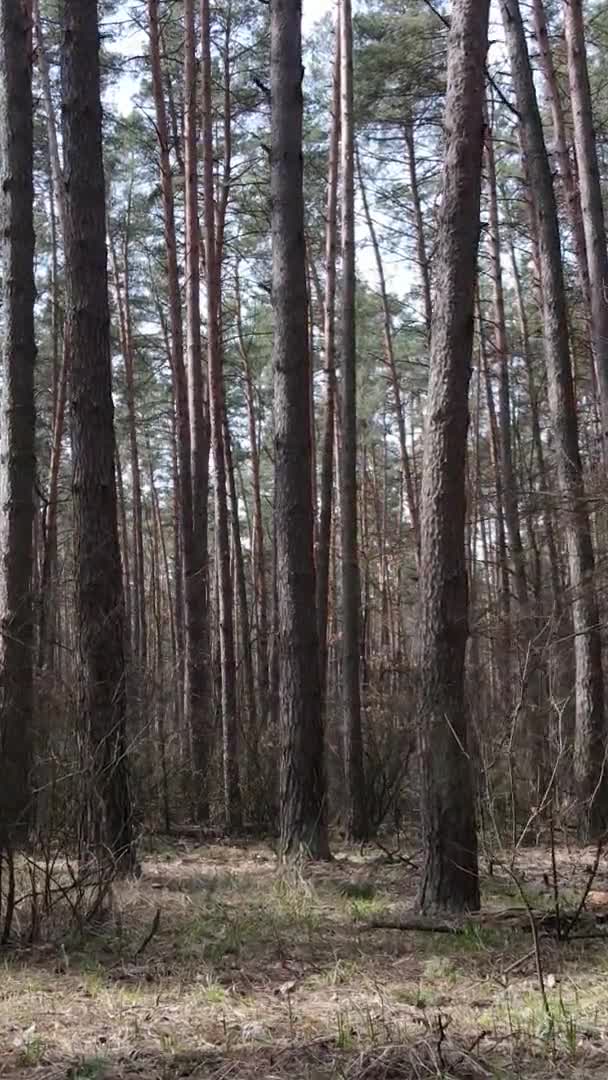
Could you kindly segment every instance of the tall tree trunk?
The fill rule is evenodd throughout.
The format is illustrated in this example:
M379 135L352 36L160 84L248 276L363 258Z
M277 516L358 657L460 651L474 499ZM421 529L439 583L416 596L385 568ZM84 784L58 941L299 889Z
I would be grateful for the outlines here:
M579 447L577 418L569 346L567 314L557 210L549 161L546 150L521 13L517 0L500 0L520 121L521 139L529 170L531 196L535 206L540 242L540 268L542 285L544 339L549 401L558 479L563 501L571 585L574 632L576 718L574 768L577 790L585 804L585 813L581 815L582 832L587 826L593 833L603 826L608 802L608 784L604 778L603 760L605 740L604 691L598 611L593 579L595 562Z
M488 129L486 139L486 157L490 206L489 221L489 237L493 294L494 353L497 361L499 378L500 464L503 485L505 518L511 557L513 562L516 593L521 610L520 615L526 616L528 597L525 562L522 543L515 475L513 464L509 357L501 259L500 234L493 133Z
M196 543L192 465L191 423L185 362L175 223L175 210L169 144L169 134L163 86L160 46L158 0L148 0L151 73L160 156L160 173L167 269L171 347L171 361L175 400L178 471L179 536L183 571L184 617L185 626L184 719L193 741L197 810L202 821L208 816L207 784L212 735L212 722L209 714L205 654L207 642L205 622L205 596L201 562L202 553ZM204 494L199 490L196 496L202 499Z
M123 251L124 287L124 311L125 351L129 359L124 361L127 380L127 388L129 423L129 439L131 459L133 507L133 545L136 618L138 627L137 640L137 655L142 671L145 670L147 658L146 585L143 529L144 513L141 481L136 409L135 358L132 315L130 254L132 203L132 187L131 185L128 200Z
M566 130L566 124L557 74L550 45L543 0L532 0L533 25L539 51L540 66L543 74L550 106L555 147L558 168L565 196L573 237L580 284L586 316L590 316L590 293L586 246L581 207L580 192L575 179L571 163Z
M68 334L71 345L71 391L76 601L80 688L80 733L84 747L88 802L83 839L84 845L105 863L109 852L120 872L132 870L135 862L126 739L126 691L124 641L124 602L117 518L108 290L105 237L106 222L100 87L98 9L96 0L64 0L62 57L63 121L66 182L66 278Z
M208 811L208 796L206 785L211 740L208 728L209 697L208 650L207 568L208 544L207 534L209 455L209 437L203 376L200 318L200 230L198 212L198 90L194 0L185 0L184 9L185 36L184 51L184 76L185 214L186 236L185 267L187 338L187 375L191 460L192 513L192 561L191 572L196 593L196 631L198 651L190 677L195 679L197 697L200 703L200 718L191 730L200 786L195 794L200 819L205 819Z
M319 646L321 709L326 707L328 611L334 480L334 456L336 389L336 353L335 330L336 284L336 239L340 136L340 78L341 56L340 0L337 0L332 85L332 107L328 169L325 236L325 290L323 306L323 334L326 383L325 410L321 456L320 505L317 535L316 568L316 594Z
M213 126L211 80L211 56L209 0L201 0L203 177L205 254L207 309L207 344L211 430L214 471L215 538L219 572L218 605L220 644L223 754L224 806L226 826L233 831L241 826L242 814L238 754L238 734L235 651L233 615L233 587L230 563L230 549L224 440L224 415L225 411L222 344L220 335L221 285L219 247L216 241L214 184L213 175Z
M245 736L250 764L249 787L250 796L254 796L253 803L259 799L259 787L261 778L259 764L259 738L258 719L249 609L239 514L239 504L236 483L230 432L226 415L224 415L224 440L226 471L230 499L234 562L234 573L239 616L243 675L247 718Z
M57 550L58 487L65 418L65 411L69 370L69 343L64 332L63 346L58 367L54 374L53 399L53 426L49 466L48 499L40 578L40 590L37 667L42 668L53 663L54 651L48 640L49 624L52 619L56 598L53 581ZM62 165L59 152L56 115L52 95L48 59L43 35L39 0L34 0L33 11L35 29L36 53L44 103L53 193L56 202L62 237L65 243L66 225L65 189ZM54 304L54 322L59 320L58 301L58 291L55 287ZM60 335L57 326L54 330L54 340L59 341ZM56 279L56 264L53 272Z
M385 353L394 399L402 467L405 482L407 501L416 548L419 549L419 536L420 532L418 508L407 446L405 419L403 402L393 343L393 331L389 300L382 259L361 170L359 156L357 152L357 172L366 221L370 235L378 275L383 313Z
M133 609L131 585L131 559L129 545L129 531L127 523L127 511L120 450L119 445L115 442L114 450L117 497L117 519L119 539L121 551L121 562L123 573L123 585L125 612L125 660L128 667L133 653L132 629L133 625Z
M354 159L353 74L352 23L351 0L342 0L340 25L341 35L341 178L342 234L342 428L343 446L341 484L342 600L344 764L346 795L346 832L351 840L363 839L367 831L360 690L360 591L358 549L357 497L357 400L356 377L355 288Z
M237 309L236 318L239 349L244 369L253 493L253 520L252 533L253 577L255 600L257 611L256 655L259 711L263 723L267 721L269 685L268 654L268 608L266 578L265 551L261 488L260 464L253 377L250 354L244 338L242 320L238 269L235 280Z
M125 369L126 399L132 486L133 515L132 524L133 564L133 609L132 613L133 635L133 658L140 666L139 676L143 675L147 649L145 601L145 583L142 498L136 411L135 366L130 307L129 266L130 196L129 208L125 225L124 250L124 290L122 285L114 240L110 237L109 246L118 314L121 347Z
M522 348L526 370L528 397L530 409L532 439L538 471L538 485L541 492L546 494L549 489L538 407L538 393L534 378L528 321L523 295L521 276L514 249L511 244L511 262L515 287L515 293ZM562 599L560 583L561 578L555 537L553 508L549 504L543 516L546 546L549 560L550 576L553 604L556 611L560 610Z
M424 228L424 221L420 193L415 147L413 123L406 123L404 127L404 134L407 152L411 191L414 214L414 219L416 243L416 253L420 274L423 294L425 325L427 336L430 341L432 322L432 299L429 263Z
M437 260L438 275L433 317L430 376L428 393L421 504L420 616L419 660L422 805L425 856L419 903L423 912L477 910L480 904L473 780L467 746L467 720L464 696L464 664L468 629L465 542L465 462L469 418L468 397L473 339L483 143L484 70L487 47L489 0L454 0L448 51L445 159Z
M480 365L484 378L489 426L491 454L494 476L496 515L497 563L498 594L502 617L505 628L508 632L511 609L511 597L505 524L503 476L500 465L500 436L485 340L485 326L479 309L479 320ZM503 691L509 694L509 674L503 680ZM509 664L503 664L502 669L503 675L509 671Z
M588 269L591 313L591 336L600 394L603 441L605 448L608 444L608 257L607 239L590 87L587 63L582 0L566 0L563 4L565 33L568 59L568 70L574 134L574 141Z
M34 632L32 598L35 453L34 373L36 354L34 328L33 121L31 11L28 4L0 0L0 171L0 275L2 282L0 358L1 383L0 484L2 511L0 530L0 740L3 776L0 794L0 850L27 831L31 795L30 770L32 757L34 692L33 685Z
M329 857L323 729L320 701L319 659L315 597L311 476L309 352L306 347L306 294L302 146L302 88L301 8L299 0L271 0L271 186L273 267L272 271L274 399L276 573L279 647L279 697L282 751L281 770L281 849L284 857Z

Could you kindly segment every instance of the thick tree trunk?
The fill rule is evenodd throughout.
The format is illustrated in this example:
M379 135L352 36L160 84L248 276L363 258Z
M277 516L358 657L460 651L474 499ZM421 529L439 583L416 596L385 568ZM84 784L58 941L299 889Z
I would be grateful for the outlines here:
M31 11L28 4L0 0L0 171L0 277L2 281L0 360L1 383L0 484L1 519L0 528L0 745L2 761L2 782L0 792L0 850L27 831L31 796L30 771L32 757L34 692L33 687L34 640L32 596L35 455L34 371L36 356L34 329L33 121Z
M603 768L605 742L604 691L598 611L593 578L595 562L579 447L577 418L569 346L567 314L557 211L552 179L518 0L500 0L520 121L521 139L529 170L531 197L535 205L540 241L540 267L543 302L543 324L549 400L558 479L563 501L563 515L566 528L574 631L576 721L574 763L576 787L585 810L581 817L582 832L587 826L593 833L604 826L608 800L608 787Z
M105 863L110 853L119 871L132 870L135 862L126 740L126 691L124 641L124 602L117 518L108 291L105 238L106 224L100 89L98 10L96 0L65 0L62 57L63 119L66 190L66 278L68 333L71 349L71 389L76 607L80 687L80 735L83 744L88 803L82 839L85 847Z
M469 417L468 398L473 339L483 143L484 72L488 32L489 0L454 0L448 54L445 162L437 260L438 274L434 308L421 503L420 626L419 653L420 707L420 739L425 859L419 901L422 912L477 910L480 904L473 781L467 746L467 721L464 697L464 660L468 632L465 545L465 460Z
M340 24L341 36L341 178L342 234L342 426L343 448L341 483L342 598L344 763L346 807L346 832L351 840L363 839L367 831L360 686L360 590L358 548L357 496L357 414L355 301L354 151L352 14L350 0L342 0Z
M302 85L301 10L299 0L271 0L271 99L272 103L271 168L274 340L273 349L275 432L275 511L279 653L279 692L282 751L281 772L281 849L284 857L329 857L322 715L320 708L319 661L315 593L311 475L309 354L307 349L302 146Z

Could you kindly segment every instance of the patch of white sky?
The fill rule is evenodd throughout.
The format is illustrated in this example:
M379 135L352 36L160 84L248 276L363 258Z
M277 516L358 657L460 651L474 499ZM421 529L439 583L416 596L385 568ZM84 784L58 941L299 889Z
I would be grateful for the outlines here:
M123 73L109 92L108 99L116 110L125 117L129 114L140 87L140 75L131 70L135 65L128 62L145 55L147 36L145 30L135 24L129 15L129 5L126 1L112 18L114 28L119 30L112 48L124 58ZM382 253L384 274L389 290L403 298L417 284L418 268L412 263L411 254L405 253L399 241L394 248L392 244L384 245ZM378 277L376 264L362 207L357 206L358 271L371 289L378 288ZM335 9L335 0L303 0L302 17L303 35L307 36L325 15ZM502 27L494 5L490 28L490 49L489 62L493 69L504 56ZM379 208L374 197L373 184L370 184L370 199L373 219L380 234L385 230L390 233L393 224L390 217ZM405 173L405 159L402 167Z
M145 54L147 41L147 33L130 18L127 2L111 18L116 36L110 50L120 54L123 60L121 76L107 94L107 100L122 116L129 116L140 88L140 75L130 69L136 65L129 63ZM383 251L384 272L389 289L401 295L410 289L416 278L416 271L411 269L401 253L392 251ZM376 288L378 284L377 270L362 209L358 208L357 236L358 242L358 271L365 279L369 287ZM328 13L335 9L335 0L303 0L302 15L302 29L304 37L311 33L318 22ZM372 213L377 226L387 225L389 220L375 208Z
M140 57L145 50L146 40L145 31L135 25L129 17L128 4L124 3L124 13L121 9L112 18L113 23L119 25L121 29L114 46L114 50L121 53L126 59L125 71L112 91L110 97L113 104L122 115L129 115L133 100L138 91L140 79L129 72L128 57ZM334 0L303 0L302 22L303 34L308 34L319 20L334 7Z

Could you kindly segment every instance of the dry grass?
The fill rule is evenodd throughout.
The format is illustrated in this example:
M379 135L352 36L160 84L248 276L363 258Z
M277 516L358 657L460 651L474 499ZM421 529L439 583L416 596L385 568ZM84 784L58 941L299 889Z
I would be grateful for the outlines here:
M0 1077L84 1079L210 1077L214 1080L297 1077L320 1080L331 1077L406 1080L433 1077L579 1077L608 1075L608 954L605 941L543 942L550 1017L542 1005L532 957L512 968L530 949L529 935L474 928L461 936L364 930L365 920L409 906L416 888L415 873L404 864L389 865L380 853L341 852L331 865L311 868L305 875L281 876L269 848L178 845L148 855L141 880L118 889L114 925L85 938L74 932L52 945L6 955L0 962ZM549 857L537 851L525 851L518 864L524 887L536 907L552 901L544 879ZM581 893L591 851L559 851L560 871L567 899ZM516 892L506 873L484 879L484 904L496 909L517 903ZM137 954L160 908L159 928L141 955ZM597 888L607 888L603 862Z

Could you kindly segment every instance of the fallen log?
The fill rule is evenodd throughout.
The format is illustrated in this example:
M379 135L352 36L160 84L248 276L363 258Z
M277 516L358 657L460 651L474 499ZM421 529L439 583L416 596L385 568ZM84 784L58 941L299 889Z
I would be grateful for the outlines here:
M549 935L564 929L575 916L575 911L561 911L559 920L554 912L521 908L508 908L502 912L471 913L460 918L448 919L421 915L415 912L407 911L398 917L375 918L360 925L360 930L391 930L409 932L426 932L448 934L465 934L475 928L502 931L506 929L530 933L532 929L531 918L539 932ZM584 920L580 919L578 923L594 931L601 921L591 913L585 913Z

